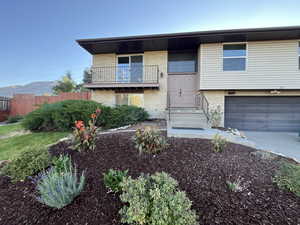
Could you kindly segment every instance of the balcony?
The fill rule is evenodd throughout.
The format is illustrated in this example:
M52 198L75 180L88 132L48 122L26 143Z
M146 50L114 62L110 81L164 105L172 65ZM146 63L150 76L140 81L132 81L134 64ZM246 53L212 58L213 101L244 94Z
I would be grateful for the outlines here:
M91 78L89 82L84 85L87 88L107 89L126 88L159 88L159 70L157 65L130 66L122 66L115 66L93 67L91 69Z

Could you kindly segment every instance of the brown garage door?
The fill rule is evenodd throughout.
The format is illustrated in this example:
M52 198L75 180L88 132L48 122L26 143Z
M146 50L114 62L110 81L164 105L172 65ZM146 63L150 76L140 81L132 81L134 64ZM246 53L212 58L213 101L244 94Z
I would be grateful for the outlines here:
M287 131L300 132L300 97L235 97L225 97L225 126L242 130L272 131Z

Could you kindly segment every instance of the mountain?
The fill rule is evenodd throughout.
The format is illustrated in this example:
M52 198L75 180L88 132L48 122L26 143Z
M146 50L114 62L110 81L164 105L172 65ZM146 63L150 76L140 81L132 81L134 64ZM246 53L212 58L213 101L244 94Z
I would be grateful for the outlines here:
M19 85L3 87L0 87L0 96L4 96L11 97L15 94L33 94L37 95L52 94L52 87L56 85L56 82L54 81L42 81L40 82L34 82L24 85Z

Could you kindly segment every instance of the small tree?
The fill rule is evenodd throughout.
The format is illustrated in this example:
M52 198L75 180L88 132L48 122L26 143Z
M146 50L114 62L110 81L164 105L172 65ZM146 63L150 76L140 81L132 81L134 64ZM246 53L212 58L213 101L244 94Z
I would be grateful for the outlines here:
M72 76L70 72L68 72L63 76L62 76L61 80L60 80L56 83L58 84L54 86L53 89L54 94L59 94L65 92L75 92L77 88L77 84L76 83L72 78Z
M79 92L83 92L88 91L88 89L84 87L84 83L85 84L91 83L92 79L90 70L87 67L83 72L83 76L82 83L77 84L76 86L76 90Z
M91 83L91 81L92 77L90 76L92 76L91 73L90 69L86 68L83 72L83 83Z

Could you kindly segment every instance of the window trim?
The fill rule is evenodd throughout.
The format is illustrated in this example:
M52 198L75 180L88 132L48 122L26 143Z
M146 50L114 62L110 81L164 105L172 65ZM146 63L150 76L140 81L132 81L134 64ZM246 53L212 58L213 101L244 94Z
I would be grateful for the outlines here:
M248 42L224 42L226 43L222 43L222 72L237 72L235 73L247 72L248 68ZM245 58L245 70L224 70L224 59L226 59L227 58ZM244 56L224 56L224 45L238 45L240 44L245 44L246 47L245 52L246 50L246 55Z
M140 54L116 54L116 66L118 66L118 58L121 57L128 57L129 59L129 64L131 67L131 56L142 56L142 63L144 67L144 54L142 53L138 53Z

